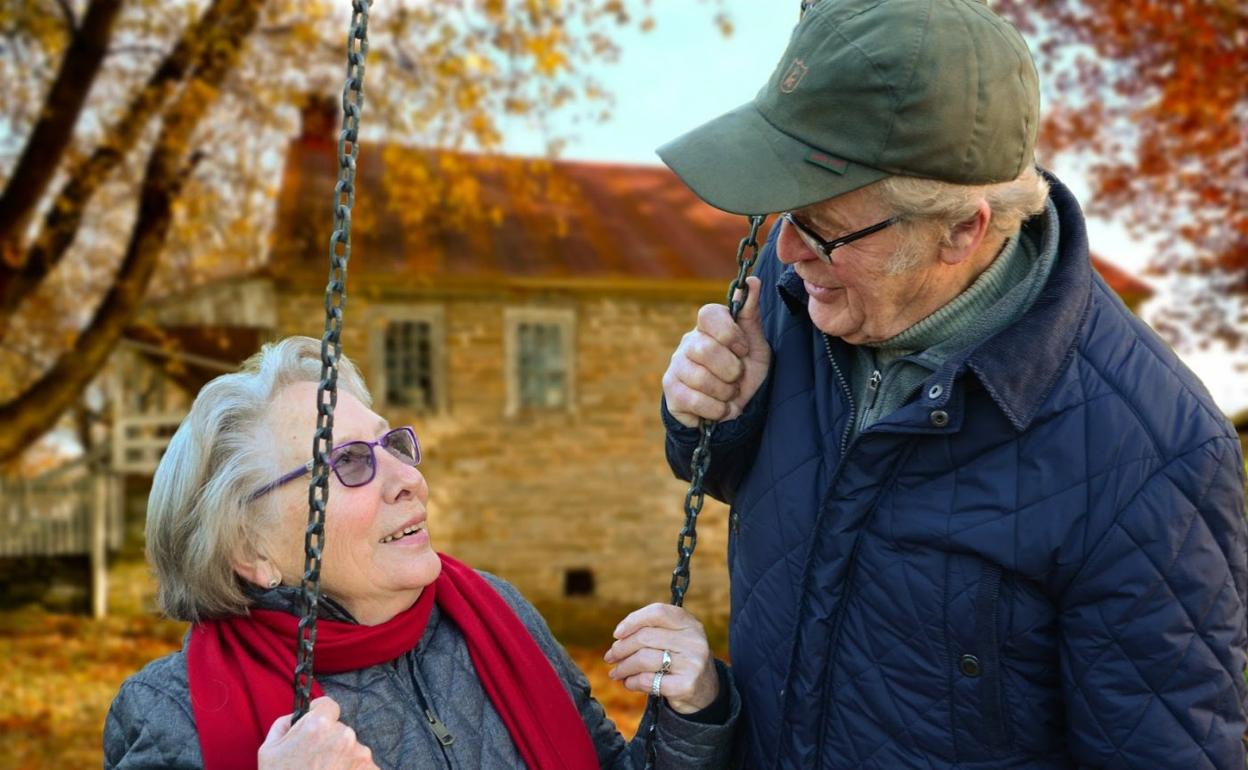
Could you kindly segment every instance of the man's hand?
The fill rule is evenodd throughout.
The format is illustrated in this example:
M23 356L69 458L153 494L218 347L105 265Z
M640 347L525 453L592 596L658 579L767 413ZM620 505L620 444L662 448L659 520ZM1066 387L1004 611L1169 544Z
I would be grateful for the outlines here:
M732 420L739 416L766 378L770 367L771 351L763 335L759 313L760 279L751 275L747 280L748 296L735 324L726 305L708 304L700 309L696 328L684 335L663 378L663 388L668 410L674 418L687 427L697 427L701 418L718 421Z
M292 713L279 717L272 725L265 741L258 751L258 769L263 770L378 770L371 757L371 750L359 742L353 729L339 721L340 712L337 703L328 697L321 697L311 701L308 713L295 724L291 725Z

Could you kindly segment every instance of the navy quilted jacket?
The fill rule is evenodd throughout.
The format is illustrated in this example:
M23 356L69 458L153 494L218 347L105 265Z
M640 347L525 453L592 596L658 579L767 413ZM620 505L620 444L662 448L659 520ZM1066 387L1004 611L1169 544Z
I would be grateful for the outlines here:
M800 281L774 257L774 234L760 261L763 325L774 354L770 378L741 417L716 431L707 489L731 504L729 554L732 594L731 656L745 705L744 762L752 768L941 768L1245 768L1245 600L1248 595L1243 466L1237 438L1200 383L1091 270L1082 213L1066 188L1051 179L1060 235L1059 256L1043 292L1024 317L1002 333L948 361L906 405L849 442L855 404L847 382L852 350L812 327ZM678 426L666 412L668 460L685 479L697 432Z

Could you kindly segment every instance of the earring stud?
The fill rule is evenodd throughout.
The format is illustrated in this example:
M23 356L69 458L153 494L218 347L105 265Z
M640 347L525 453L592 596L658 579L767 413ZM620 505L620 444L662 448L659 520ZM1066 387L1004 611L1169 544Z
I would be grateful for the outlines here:
M268 586L270 588L276 588L280 583L280 578L273 578L269 581Z

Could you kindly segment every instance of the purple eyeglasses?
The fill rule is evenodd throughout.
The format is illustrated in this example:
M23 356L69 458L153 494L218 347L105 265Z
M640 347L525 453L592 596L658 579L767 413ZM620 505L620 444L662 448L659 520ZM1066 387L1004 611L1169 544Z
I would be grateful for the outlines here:
M374 451L376 446L381 446L402 463L412 467L419 465L421 458L420 447L413 427L403 426L389 431L375 441L356 440L344 443L331 450L328 462L341 483L347 487L359 487L369 483L375 478L377 463ZM310 461L278 479L257 489L249 498L249 502L257 499L279 487L310 472L314 463Z

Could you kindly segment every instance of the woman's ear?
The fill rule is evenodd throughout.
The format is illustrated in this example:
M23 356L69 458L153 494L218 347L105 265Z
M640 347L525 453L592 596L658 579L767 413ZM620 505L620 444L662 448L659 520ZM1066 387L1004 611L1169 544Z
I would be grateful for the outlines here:
M985 199L981 198L973 216L954 225L950 230L947 243L941 246L940 255L941 261L948 265L960 264L975 254L985 239L992 214L991 207Z
M245 580L262 588L274 588L281 584L281 577L280 572L274 564L264 556L252 553L249 557L236 559L232 563L233 570Z

